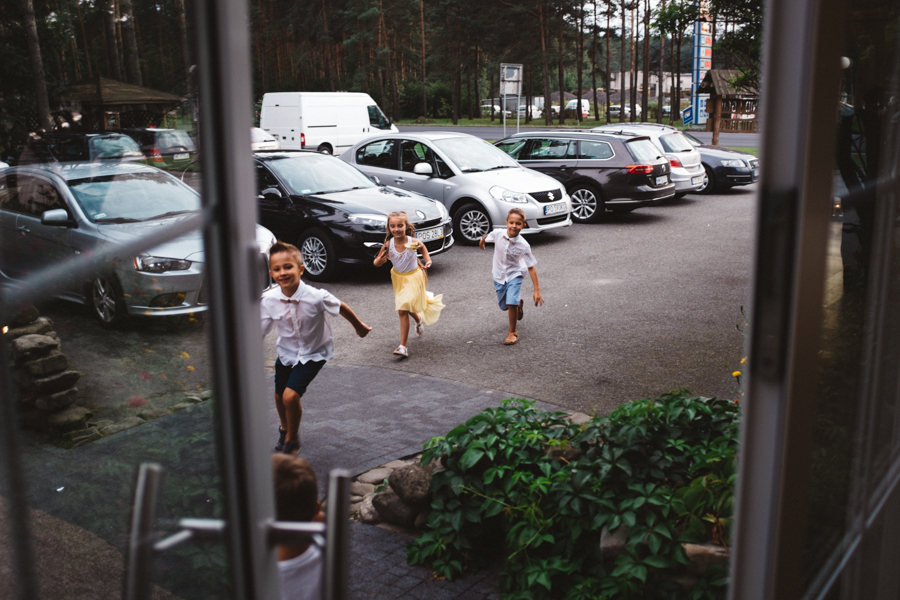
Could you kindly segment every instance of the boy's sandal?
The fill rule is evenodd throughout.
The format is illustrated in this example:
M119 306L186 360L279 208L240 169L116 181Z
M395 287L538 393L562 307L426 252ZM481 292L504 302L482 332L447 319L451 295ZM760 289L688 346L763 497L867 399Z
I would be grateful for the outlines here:
M514 332L515 333L510 333L504 342L504 345L512 345L518 342L518 333Z
M284 450L286 431L279 426L279 435L278 440L274 448L276 452L281 452Z
M522 320L524 315L524 300L520 300L520 303L517 309L517 320Z
M406 357L408 357L408 350L406 346L402 345L401 345L392 353L395 355Z

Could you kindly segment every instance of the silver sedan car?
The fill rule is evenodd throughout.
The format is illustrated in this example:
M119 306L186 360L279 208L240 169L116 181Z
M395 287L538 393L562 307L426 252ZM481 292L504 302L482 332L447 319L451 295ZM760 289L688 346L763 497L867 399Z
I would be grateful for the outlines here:
M88 259L96 253L138 240L199 212L201 206L200 197L193 189L161 170L140 164L67 163L26 166L0 169L0 284L11 284L52 266L61 266L58 284L48 294L88 305L94 317L105 327L116 325L129 315L165 316L197 313L207 310L202 232L197 230L137 254L99 262L88 277L71 276L64 266ZM269 284L266 255L275 239L271 232L257 224L257 242L260 252L260 279L250 283L261 290Z
M443 203L452 215L456 238L465 244L476 244L483 235L503 224L510 209L516 207L524 209L527 227L521 233L528 234L571 225L571 199L558 181L542 173L524 168L509 156L486 141L467 134L446 132L384 134L358 143L339 157L382 184L417 192Z

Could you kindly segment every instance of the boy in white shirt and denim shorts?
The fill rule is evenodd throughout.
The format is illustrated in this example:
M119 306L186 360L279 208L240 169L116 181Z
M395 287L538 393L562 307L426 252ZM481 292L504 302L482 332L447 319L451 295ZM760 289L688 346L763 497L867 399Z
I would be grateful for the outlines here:
M277 242L271 247L269 260L270 274L279 287L266 291L261 298L261 315L263 335L267 335L274 325L278 336L276 347L278 357L275 364L275 400L280 422L279 436L275 451L294 455L300 447L299 427L302 416L301 398L307 387L327 361L333 357L333 338L327 315L340 315L349 321L360 337L364 337L372 330L346 305L329 292L306 285L300 278L305 269L300 250L291 244Z
M533 298L536 306L542 305L544 301L541 295L535 266L536 260L527 241L519 235L525 224L525 215L522 209L514 208L509 211L505 225L506 229L495 229L481 238L478 246L485 250L485 243L494 243L495 247L493 256L492 275L500 309L508 312L509 326L508 335L504 342L505 346L515 344L518 340L517 322L524 317L524 302L521 298L521 288L525 272L529 274L534 286Z

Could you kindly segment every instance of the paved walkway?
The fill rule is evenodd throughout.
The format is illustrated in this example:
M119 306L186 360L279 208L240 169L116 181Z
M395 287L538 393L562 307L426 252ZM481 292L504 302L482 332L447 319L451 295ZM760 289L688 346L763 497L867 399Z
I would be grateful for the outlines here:
M68 452L31 442L24 443L23 459L30 483L28 495L29 505L100 537L122 551L125 545L136 467L142 461L160 462L166 474L160 501L160 527L171 526L178 517L216 517L219 491L211 403L207 402ZM304 399L301 455L309 460L319 475L323 491L330 468L345 468L354 474L420 451L425 440L444 433L485 407L496 406L507 394L470 385L381 368L329 364L311 385ZM433 580L426 568L406 566L405 548L410 540L406 536L376 527L353 524L351 528L351 596L355 598L414 598L476 600L498 597L496 570L472 574L453 582ZM209 597L224 576L225 568L207 568L205 579L192 570L196 555L161 556L155 567L155 580L182 598ZM273 435L277 429L270 376L268 395L258 401L270 411ZM194 548L190 552L205 554L212 565L225 558L220 549ZM52 548L36 548L36 553L53 552Z

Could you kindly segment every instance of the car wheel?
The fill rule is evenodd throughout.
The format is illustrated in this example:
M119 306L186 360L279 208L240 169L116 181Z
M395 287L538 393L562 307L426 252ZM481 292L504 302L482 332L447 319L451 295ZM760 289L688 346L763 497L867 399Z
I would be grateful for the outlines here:
M704 171L703 186L697 190L697 193L704 194L710 194L714 192L716 188L715 176L711 169L708 166L704 165Z
M482 237L491 231L492 227L490 217L482 206L476 203L470 203L461 207L454 215L454 230L460 234L460 241L466 245L474 245L478 243Z
M118 281L111 275L96 275L89 284L88 303L91 313L101 326L111 328L118 326L126 319L127 311Z
M337 257L332 242L326 233L318 229L311 229L303 234L298 245L301 251L305 268L305 274L314 281L330 281L334 276L337 266Z
M572 220L578 223L593 223L599 220L605 211L605 204L600 191L593 186L586 184L581 184L573 187L569 193L572 203Z
M322 144L317 147L317 152L319 152L325 154L332 154L332 147L327 144Z

